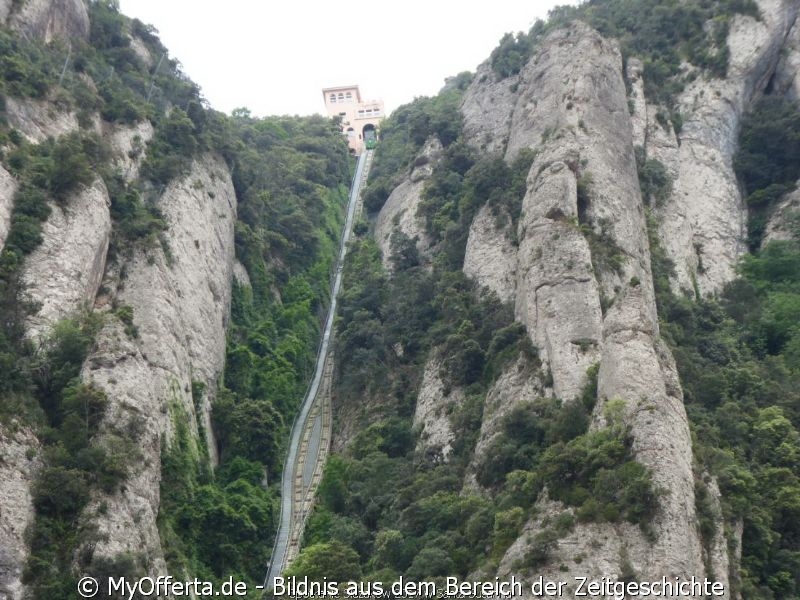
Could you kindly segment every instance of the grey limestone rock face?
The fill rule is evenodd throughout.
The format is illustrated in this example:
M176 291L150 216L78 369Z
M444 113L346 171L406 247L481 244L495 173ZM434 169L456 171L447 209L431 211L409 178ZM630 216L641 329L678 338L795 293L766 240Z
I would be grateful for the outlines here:
M770 217L765 228L762 246L772 241L797 239L800 238L800 189L797 189L784 196L775 208Z
M796 19L788 35L774 76L773 84L773 92L786 95L792 101L797 102L800 98L800 25Z
M594 581L600 581L602 577L617 578L626 562L637 574L643 572L644 564L642 560L648 550L649 543L637 526L627 523L618 524L612 529L607 524L585 523L579 522L559 540L557 546L550 551L551 558L546 564L536 568L534 578L543 577L545 581L563 581L569 584L559 596L544 596L548 598L576 598L575 577L584 577ZM560 516L565 514L572 515L572 509L566 509L558 502L544 500L537 504L536 516L527 523L518 539L511 545L498 566L497 576L504 578L514 575L522 579L514 565L524 559L536 535L545 530ZM523 599L534 598L528 589L523 589ZM532 579L529 575L522 580Z
M630 88L629 100L630 104L629 109L631 116L632 135L634 146L638 146L644 148L647 138L647 104L644 90L643 71L644 67L641 60L634 57L630 57L627 62L626 75Z
M619 256L641 256L644 249L643 216L635 209L639 194L636 174L631 169L631 129L626 110L619 112L626 104L618 49L584 25L553 33L520 75L520 96L512 121L507 156L513 156L519 149L531 147L539 151L530 171L518 229L519 246L516 314L527 328L552 374L554 395L569 402L581 391L587 369L599 359L603 333L602 297L608 302L625 292L621 283L635 274L644 275L643 260L625 261L622 277L602 266L590 247L590 232L602 231L620 247Z
M57 38L84 38L88 37L90 25L88 12L86 6L82 0L24 0L18 8L13 8L13 2L6 0L0 7L0 17L5 10L5 19L10 27L29 36L38 38L48 43Z
M154 63L153 57L144 42L139 38L135 36L131 36L130 47L147 67L153 67Z
M734 172L732 162L737 144L741 117L768 82L776 69L787 36L797 18L798 3L790 0L760 0L761 21L739 15L733 18L727 43L730 51L728 74L725 79L712 79L701 76L686 87L678 102L684 123L679 135L656 122L657 107L647 106L648 136L645 146L648 156L660 160L674 176L672 195L658 211L662 244L675 265L677 276L674 286L676 290L698 291L702 295L719 292L724 284L734 278L736 264L745 251L746 210Z
M452 389L445 396L444 385L439 374L441 367L441 362L438 358L432 357L427 362L417 398L413 420L414 427L419 428L421 432L416 451L422 454L435 455L445 461L451 452L454 435L448 414L450 408L464 402L464 391L459 388Z
M0 0L0 23L5 24L9 15L11 11L12 5L12 0Z
M129 465L125 491L96 497L86 510L97 526L100 539L95 548L96 556L113 557L126 551L143 556L156 572L166 572L156 524L160 498L159 492L162 443L168 447L176 435L175 423L187 423L191 443L199 456L206 444L215 460L209 416L212 391L223 368L234 261L233 229L236 216L236 200L230 175L222 161L209 155L195 161L187 177L169 184L158 204L169 225L169 251L158 248L136 252L124 268L125 276L106 285L116 285L114 304L132 308L137 337L128 335L119 321L111 316L98 337L96 350L83 367L82 378L105 391L110 401L100 437L102 443L112 447L122 438L131 440L138 452ZM206 383L206 392L197 412L192 397L192 382Z
M416 216L425 182L432 172L433 165L437 160L442 150L442 146L438 139L432 138L427 141L418 155L411 172L394 189L378 214L374 226L374 236L382 252L384 267L390 268L391 238L393 233L398 230L411 238L418 238L417 246L422 254L431 246L422 220Z
M24 587L21 581L23 568L29 552L25 534L27 527L33 522L34 516L31 488L34 479L41 465L38 456L39 442L31 432L21 428L13 427L10 427L0 423L0 508L0 588L0 600L22 600Z
M236 260L233 267L233 275L234 279L240 286L247 287L252 287L250 278L248 273L246 269L242 263Z
M14 197L17 187L16 180L0 165L0 250L2 250L9 231L14 201Z
M483 205L470 226L463 267L464 273L494 291L503 302L513 302L515 297L517 260L517 250L513 232L507 218L504 225L499 225L489 206Z
M52 103L46 100L39 100L28 98L21 98L6 97L6 114L9 125L22 133L31 143L41 143L50 137L56 138L78 130L79 126L75 112L62 110Z
M622 400L625 423L630 425L636 458L651 469L656 487L664 489L652 541L634 526L580 525L557 544L556 557L542 569L557 579L581 575L620 574L624 558L643 576L705 574L701 545L696 528L691 439L677 375L671 355L659 338L645 216L634 158L634 142L643 135L644 121L631 119L619 48L582 23L551 33L521 73L506 151L506 160L525 147L538 150L529 174L518 230L516 316L526 327L552 377L552 393L566 402L574 399L585 385L587 368L600 362L595 427L604 425L603 409L607 400ZM528 542L525 533L502 560L499 575L508 574ZM494 414L515 404L510 396L500 401L489 392ZM537 514L564 509L545 502L537 507ZM528 525L531 536L545 527L536 519ZM587 540L595 538L598 542L587 552ZM570 557L587 554L575 562Z
M22 278L27 297L39 306L38 311L29 317L27 335L33 339L39 339L56 322L92 306L104 273L111 230L110 203L107 190L102 180L96 180L92 185L73 194L67 201L64 207L51 203L51 215L42 227L42 243L26 258Z
M515 91L518 85L519 76L514 76L498 81L488 61L478 67L471 83L465 92L462 102L461 111L464 118L464 135L473 146L488 153L504 154L511 127L511 116L517 99Z
M132 181L138 178L140 168L145 156L145 147L154 135L154 129L151 121L142 121L133 125L107 125L104 137L108 142L114 157L115 167L120 170L127 181Z

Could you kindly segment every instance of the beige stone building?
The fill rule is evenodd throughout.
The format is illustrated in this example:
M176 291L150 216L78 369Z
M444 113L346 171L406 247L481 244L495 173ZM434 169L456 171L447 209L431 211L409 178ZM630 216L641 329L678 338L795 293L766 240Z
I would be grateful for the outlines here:
M341 123L342 133L347 136L349 146L352 152L357 155L361 153L366 143L371 140L377 140L379 122L385 117L383 100L362 100L359 87L355 85L326 88L322 90L328 117L341 117Z

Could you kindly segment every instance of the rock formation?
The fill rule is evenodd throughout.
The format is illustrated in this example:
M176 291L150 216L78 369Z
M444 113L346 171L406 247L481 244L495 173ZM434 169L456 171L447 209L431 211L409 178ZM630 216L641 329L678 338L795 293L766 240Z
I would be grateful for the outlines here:
M13 199L17 186L16 182L12 176L0 165L0 248L4 247L6 236L8 235L13 207Z
M23 274L26 296L39 307L29 320L28 335L37 339L59 320L76 315L82 309L89 309L93 303L104 274L111 230L110 202L105 185L98 179L94 184L74 194L67 201L64 207L52 203L50 216L44 224L42 233L43 243L27 258Z
M744 242L746 213L732 163L737 144L740 120L743 114L766 86L776 69L785 40L797 17L798 4L788 0L762 0L759 4L761 21L739 15L733 18L727 42L730 52L728 75L723 79L697 78L680 95L679 104L684 123L681 133L657 131L664 128L657 121L658 107L647 106L648 138L645 143L646 154L663 162L674 176L672 195L658 211L661 241L677 270L676 290L696 290L702 295L719 292L723 285L734 277L735 265L746 249Z
M38 455L40 448L38 440L32 432L12 423L11 427L0 424L0 496L0 575L0 599L14 600L22 597L22 573L29 552L25 536L26 529L33 522L34 514L31 489L40 464Z
M129 335L118 320L111 318L98 337L96 351L89 358L83 372L83 379L106 392L110 402L100 441L112 448L120 437L132 439L139 454L130 462L126 490L98 498L87 508L102 540L95 545L95 554L111 558L123 552L144 553L147 563L165 571L156 522L158 516L161 451L172 442L177 424L188 424L198 457L203 443L213 452L213 439L203 440L198 431L210 435L209 411L211 398L207 394L195 404L192 397L192 383L201 382L210 393L222 371L233 268L233 228L236 216L236 200L227 167L217 158L206 156L195 162L188 176L168 186L159 202L170 229L169 248L136 252L125 268L125 277L118 274L105 283L112 291L114 305L132 308L136 335ZM100 503L108 505L108 511L98 512Z
M16 2L12 0L1 0L0 5L0 17L11 28L25 35L38 38L48 43L56 38L87 38L89 33L89 16L83 0L26 0L22 2Z
M659 336L645 211L636 170L635 148L664 164L672 179L672 194L654 210L660 243L676 266L675 291L713 295L735 276L735 266L743 253L747 213L732 166L742 115L765 88L777 69L786 92L794 85L794 43L797 2L766 0L759 2L762 18L734 16L727 41L731 54L728 77L719 79L699 75L677 99L684 126L678 133L645 98L642 63L630 58L625 71L618 46L581 23L550 33L518 75L500 80L486 63L480 67L462 101L465 134L479 153L500 154L510 163L522 148L536 150L516 232L495 222L486 206L478 212L470 229L463 271L515 306L516 318L525 325L549 376L515 364L495 382L487 397L472 472L498 431L501 416L526 399L545 393L541 381L552 380L551 394L569 403L581 392L589 366L599 363L595 427L605 424L604 407L608 400L622 401L624 422L630 427L636 459L648 467L662 496L652 538L630 525L579 524L559 541L553 557L538 573L564 580L571 574L601 577L630 567L641 577L712 575L724 583L736 556L729 556L720 523L714 540L702 540L696 526L692 445L679 379L671 354ZM541 501L534 518L500 563L498 575L518 574L515 566L536 533L566 508L556 502ZM417 412L439 414L448 400L432 404L429 397L437 391L428 365L418 396ZM785 237L786 221L797 203L793 193L787 197L768 228L767 238ZM712 480L712 503L720 520L718 492ZM412 205L394 203L395 214ZM475 487L474 475L468 475L467 485Z
M173 181L158 194L157 204L170 230L161 244L154 247L140 243L111 259L108 246L113 235L109 193L101 178L75 191L60 203L50 202L50 216L42 225L42 243L25 259L21 274L25 297L37 308L28 319L26 335L36 343L47 336L56 322L92 310L103 315L103 327L81 374L84 381L105 392L110 403L95 442L127 468L124 486L113 494L96 493L81 517L96 533L87 540L95 557L113 559L126 552L141 558L151 574L167 572L155 519L158 515L162 450L172 444L176 426L187 427L197 455L208 453L213 464L217 456L210 424L210 407L224 363L233 274L236 198L227 165L218 157L208 153L195 159L189 174ZM40 443L34 432L14 422L0 426L0 599L19 600L25 595L21 579L29 551L25 535L34 520L32 489L40 466ZM0 20L12 30L43 41L89 36L89 19L86 6L81 0L30 0L20 3L0 2ZM33 145L80 130L76 113L49 99L13 98L5 97L5 119ZM130 125L105 123L96 115L91 129L110 148L112 164L129 183L136 180L154 129L149 120ZM9 172L0 166L0 248L8 235L17 182ZM192 391L204 387L205 394L193 399ZM130 323L117 317L121 310Z
M384 264L388 269L391 252L391 239L394 232L399 231L411 238L417 238L417 247L423 253L430 245L424 226L417 214L425 182L432 172L432 168L441 153L442 147L438 139L432 138L425 145L417 157L410 173L396 186L380 211L375 222L374 235L383 254Z

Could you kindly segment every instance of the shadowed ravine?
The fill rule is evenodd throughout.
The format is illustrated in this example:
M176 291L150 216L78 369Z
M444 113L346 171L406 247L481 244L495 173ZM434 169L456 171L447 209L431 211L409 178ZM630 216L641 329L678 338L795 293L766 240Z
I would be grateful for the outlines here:
M314 375L292 428L290 443L282 474L280 522L264 586L270 589L273 580L283 572L297 555L304 525L319 481L330 444L331 413L330 408L330 382L332 359L329 355L337 298L341 285L343 268L348 242L354 222L360 191L368 176L373 150L367 150L360 156L352 184L331 293L329 308L318 353Z

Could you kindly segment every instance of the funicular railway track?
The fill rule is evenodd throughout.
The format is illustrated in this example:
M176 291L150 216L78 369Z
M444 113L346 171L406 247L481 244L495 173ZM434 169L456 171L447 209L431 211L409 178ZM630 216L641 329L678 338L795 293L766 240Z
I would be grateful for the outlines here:
M347 245L356 216L361 212L361 190L366 182L372 160L373 150L368 149L360 156L351 187L346 217L337 260L335 267L328 314L325 323L313 377L291 431L290 443L282 475L280 521L264 585L268 591L273 587L274 580L288 567L298 554L306 520L312 509L314 498L330 448L332 431L331 384L333 368L333 356L330 348L333 336L333 325Z

